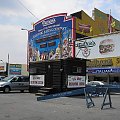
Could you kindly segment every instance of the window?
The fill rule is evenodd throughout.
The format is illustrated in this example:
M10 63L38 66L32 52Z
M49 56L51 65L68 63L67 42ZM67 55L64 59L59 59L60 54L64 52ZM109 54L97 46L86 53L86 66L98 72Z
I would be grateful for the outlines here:
M25 82L29 82L29 77L25 76L27 77L22 77L22 81Z
M73 70L72 68L73 73L81 73L82 72L82 68L81 67L73 66Z
M47 45L45 42L44 44L40 44L40 48L44 48L48 46Z
M49 42L48 45L50 48L52 46L56 46L56 42L55 41L53 42Z

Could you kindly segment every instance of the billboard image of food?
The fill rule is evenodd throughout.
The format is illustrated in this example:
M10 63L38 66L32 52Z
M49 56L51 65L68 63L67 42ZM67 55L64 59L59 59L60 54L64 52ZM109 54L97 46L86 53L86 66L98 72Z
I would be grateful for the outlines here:
M101 41L99 47L99 52L102 54L106 54L110 53L114 51L115 45L112 39L108 39Z
M75 51L76 57L79 58L91 59L100 58L115 57L120 56L119 47L120 49L120 43L119 41L120 35L119 31L118 33L115 33L104 35L99 36L87 39L84 39L80 41L76 41L75 46L76 44Z

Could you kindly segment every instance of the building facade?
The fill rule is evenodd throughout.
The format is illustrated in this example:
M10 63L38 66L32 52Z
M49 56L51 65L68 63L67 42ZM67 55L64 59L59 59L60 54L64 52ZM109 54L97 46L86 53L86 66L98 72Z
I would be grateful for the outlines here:
M112 15L104 13L101 11L95 8L92 13L92 18L88 15L82 10L78 12L72 14L68 16L67 15L66 13L57 14L49 16L40 20L33 25L33 29L28 32L28 52L27 50L28 56L28 63L31 62L36 62L40 61L49 60L63 59L72 57L81 58L83 54L79 56L76 54L79 54L79 51L75 51L78 46L76 45L76 41L80 41L82 42L81 38L85 38L86 37L90 38L94 36L99 36L102 34L110 33L115 32L120 30L120 21L112 17ZM94 57L90 58L92 62L89 62L88 65L90 64L94 64L92 68L92 66L88 66L88 77L92 80L99 76L99 79L102 80L104 76L107 76L104 81L109 81L110 83L110 79L112 79L111 81L118 79L117 81L119 81L119 67L118 65L114 66L114 61L118 61L119 55L117 54L116 56L111 54L111 56L102 56L102 59L106 59L104 60L99 60L94 58ZM93 41L88 44L86 44L88 42L83 42L86 43L81 47L85 47L84 48L83 52L86 57L90 55L89 49L85 46L91 46L91 47L95 46L95 41L94 43ZM98 63L103 67L100 67L96 66L94 61L98 60L96 61L103 61ZM111 61L111 63L109 62L105 62L107 61ZM108 60L108 57L112 57L110 58ZM110 64L109 66L106 64ZM94 71L94 73L92 72L90 71ZM109 72L104 72L107 71ZM104 75L102 74L105 73Z
M19 75L23 75L28 76L29 74L27 68L27 64L9 64L8 66L8 63L0 63L0 76L6 76Z

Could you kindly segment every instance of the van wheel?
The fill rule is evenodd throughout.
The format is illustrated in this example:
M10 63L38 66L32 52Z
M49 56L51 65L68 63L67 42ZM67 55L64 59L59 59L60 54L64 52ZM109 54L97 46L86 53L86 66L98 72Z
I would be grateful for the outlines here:
M4 89L4 92L7 93L11 90L10 89L7 85Z

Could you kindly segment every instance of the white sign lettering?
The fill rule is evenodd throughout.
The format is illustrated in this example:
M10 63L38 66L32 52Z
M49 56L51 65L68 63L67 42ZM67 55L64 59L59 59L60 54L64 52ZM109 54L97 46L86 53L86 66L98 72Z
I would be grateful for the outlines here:
M44 86L45 82L44 84L45 78L45 76L43 75L30 75L30 85L33 86Z
M67 87L70 88L76 88L81 87L85 87L85 76L78 76L68 75L68 83Z

